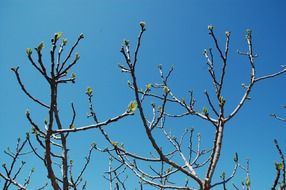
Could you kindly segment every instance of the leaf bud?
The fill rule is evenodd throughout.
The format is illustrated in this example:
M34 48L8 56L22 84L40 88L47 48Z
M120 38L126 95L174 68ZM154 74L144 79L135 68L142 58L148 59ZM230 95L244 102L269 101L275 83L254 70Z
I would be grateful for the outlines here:
M37 46L36 50L39 52L41 52L44 47L44 43L42 42Z
M31 56L32 52L32 49L30 48L26 48L26 54L27 56Z
M142 21L139 23L142 30L145 30L146 23L143 21Z
M80 54L78 52L74 55L76 56L75 59L78 60L80 59Z
M214 27L213 25L208 25L208 29L209 31L213 31Z
M82 32L79 37L81 39L85 38L84 37L84 34Z
M63 33L64 32L56 32L54 36L54 37L56 41L60 39Z

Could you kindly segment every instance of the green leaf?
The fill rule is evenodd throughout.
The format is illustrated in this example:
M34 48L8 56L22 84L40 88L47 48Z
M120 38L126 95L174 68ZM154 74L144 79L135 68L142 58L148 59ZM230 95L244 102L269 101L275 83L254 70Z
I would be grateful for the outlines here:
M60 39L63 33L64 32L57 32L56 31L55 36L56 41Z
M282 170L283 168L283 164L281 163L275 163L275 166L277 170Z
M86 91L86 93L88 96L92 96L93 91L91 87L88 87Z
M136 101L131 101L128 106L128 112L132 112L130 113L135 112L135 110L136 110L138 105Z

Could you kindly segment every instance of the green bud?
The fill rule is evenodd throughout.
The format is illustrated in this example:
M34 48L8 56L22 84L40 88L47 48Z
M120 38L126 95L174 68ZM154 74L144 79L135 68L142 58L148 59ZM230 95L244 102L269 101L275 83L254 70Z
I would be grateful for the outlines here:
M78 60L80 59L80 54L78 52L74 55L76 56L75 59Z
M69 127L70 129L74 129L75 128L74 124L71 124Z
M247 177L245 183L246 186L249 187L250 187L251 182L249 177Z
M283 164L281 163L275 163L276 170L282 170L283 168Z
M66 75L71 71L69 69L65 71L67 72L63 73Z
M88 96L92 96L93 91L91 87L88 87L86 91L86 93Z
M219 99L219 103L222 107L224 105L226 101L223 96L220 96Z
M136 101L131 101L128 106L128 112L132 113L136 111L138 105Z
M206 107L203 107L202 113L205 115L208 115L208 111Z
M35 127L32 127L32 132L30 133L37 135L37 131Z
M64 32L56 32L54 36L54 37L56 41L60 39L63 33Z
M26 48L26 55L29 56L32 54L32 49L30 48Z
M39 52L41 52L44 47L44 43L42 42L37 46L36 50Z
M152 88L152 84L150 83L149 82L146 86L146 89L149 90Z
M225 34L227 37L230 37L231 33L230 31L226 31Z
M129 40L124 40L123 43L124 46L129 46Z
M28 109L25 111L25 115L28 117L30 114L29 110Z
M167 86L164 86L163 89L164 93L167 94L171 91L170 90Z
M147 24L143 21L142 21L139 23L142 30L144 30L146 25Z
M223 171L221 175L221 177L224 181L225 179L226 173Z
M213 25L208 25L208 30L211 31L214 29Z
M119 143L120 142L115 141L111 141L112 146L117 147L118 147Z
M72 73L71 77L72 79L76 79L76 77L75 73Z
M96 148L97 144L95 142L91 144L91 146L92 148Z
M68 41L65 37L62 42L63 44L64 47L68 42Z
M163 112L163 108L160 106L159 108L158 106L158 110L161 114Z

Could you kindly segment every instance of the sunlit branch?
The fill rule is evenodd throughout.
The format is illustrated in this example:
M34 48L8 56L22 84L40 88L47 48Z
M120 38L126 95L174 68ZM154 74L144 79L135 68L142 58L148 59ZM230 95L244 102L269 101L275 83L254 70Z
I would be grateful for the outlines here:
M63 133L72 132L83 131L92 129L97 128L103 127L111 123L113 123L127 116L135 114L127 111L122 114L113 118L106 120L106 121L95 124L85 126L76 128L68 129L61 129L53 130L53 133L58 134L56 133L60 134Z

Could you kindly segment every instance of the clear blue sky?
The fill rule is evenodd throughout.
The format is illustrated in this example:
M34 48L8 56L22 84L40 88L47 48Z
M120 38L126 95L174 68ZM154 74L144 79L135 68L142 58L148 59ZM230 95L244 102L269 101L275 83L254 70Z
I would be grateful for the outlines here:
M24 114L27 107L37 122L43 122L47 114L24 95L21 91L10 68L20 65L20 71L28 89L36 96L44 100L48 99L48 89L46 83L42 80L29 63L24 51L28 47L36 47L41 40L46 43L44 60L49 64L48 56L49 42L55 32L62 31L71 45L80 33L84 33L86 38L82 41L77 49L81 56L80 62L74 69L78 79L75 85L63 86L60 91L61 111L67 123L71 116L70 103L74 102L78 114L76 126L92 123L85 118L88 108L85 90L89 85L95 90L96 109L102 119L121 113L133 97L127 86L127 77L118 71L117 64L124 61L119 49L123 39L129 39L133 48L139 29L138 23L142 20L146 22L147 31L143 38L143 45L139 56L138 75L141 87L150 82L155 82L159 80L157 65L162 64L167 68L174 64L175 69L169 86L181 97L187 96L187 91L192 89L198 101L198 107L203 107L205 102L203 91L211 87L210 78L207 74L207 67L202 53L204 49L213 46L206 27L210 24L215 25L215 32L220 40L224 40L224 31L229 30L232 34L229 63L225 94L228 112L234 107L242 94L241 83L246 82L249 72L246 58L239 57L236 53L236 49L245 50L247 46L244 37L246 28L253 29L254 50L259 56L256 62L258 76L279 70L281 65L286 65L284 57L286 53L285 47L286 37L285 13L286 1L232 0L207 1L191 0L172 1L154 0L112 0L104 1L82 0L41 1L35 0L24 1L18 0L1 0L0 5L0 84L1 88L0 103L1 151L8 146L14 146L17 137L24 137L26 132L30 130ZM285 87L286 75L259 84L253 89L252 98L227 127L225 137L223 152L218 172L231 170L233 153L238 152L242 160L250 158L250 163L253 189L269 189L274 175L274 161L279 158L273 144L273 139L277 138L286 152L286 125L268 116L272 113L286 114L281 105L285 104L286 91ZM148 150L142 147L146 144L140 123L135 116L108 128L113 139L122 142L134 150ZM102 177L101 172L107 169L107 162L100 153L95 153L86 177L89 181L89 189L108 189ZM84 153L88 151L87 145L94 141L104 145L97 131L72 135L72 157L80 164ZM202 141L207 144L213 134L211 127L191 118L180 121L181 127L195 126L197 131L202 133ZM41 174L33 177L33 185L38 186ZM40 173L42 167L36 163L35 169ZM27 157L30 165L37 162ZM6 160L1 152L1 163ZM131 185L136 184L133 180L130 184L130 189L134 189ZM241 177L235 180L239 184Z

